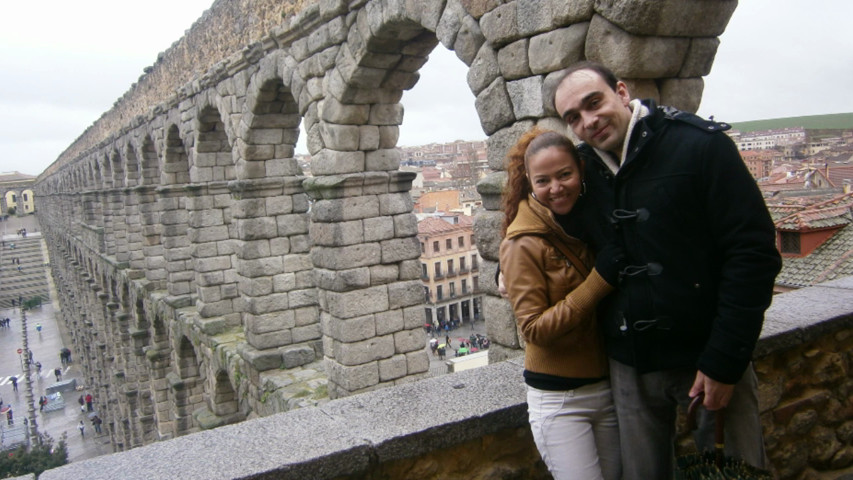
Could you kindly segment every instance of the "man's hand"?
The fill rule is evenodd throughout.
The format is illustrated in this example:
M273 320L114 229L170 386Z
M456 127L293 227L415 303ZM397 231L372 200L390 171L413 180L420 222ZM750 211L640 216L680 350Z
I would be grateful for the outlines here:
M689 397L693 398L703 391L705 395L703 405L707 410L712 411L721 409L727 406L733 394L734 385L721 383L710 378L698 370L694 383L689 392Z

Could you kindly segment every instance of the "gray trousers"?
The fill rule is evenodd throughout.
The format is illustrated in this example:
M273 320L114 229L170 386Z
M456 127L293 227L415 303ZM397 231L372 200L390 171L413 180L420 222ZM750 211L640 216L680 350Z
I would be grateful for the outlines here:
M654 372L638 375L635 369L611 359L610 366L612 390L619 424L624 480L671 479L673 475L677 406L682 405L686 409L690 401L688 394L696 375L696 369L673 370ZM727 455L741 458L750 464L765 469L767 462L758 410L757 393L757 380L751 363L736 387L725 414L725 451ZM699 427L693 434L698 449L714 449L714 413L700 408L697 417Z

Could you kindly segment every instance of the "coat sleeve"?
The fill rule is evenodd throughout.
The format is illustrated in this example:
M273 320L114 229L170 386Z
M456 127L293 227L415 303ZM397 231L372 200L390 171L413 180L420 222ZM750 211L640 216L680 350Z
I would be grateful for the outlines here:
M518 324L525 341L544 346L572 333L577 328L589 326L595 317L595 308L598 302L614 289L593 269L589 276L563 298L551 300L546 272L546 250L541 241L532 236L521 236L513 239L503 241L500 248L500 262L508 295Z
M708 216L715 245L715 257L719 262L719 279L717 303L717 315L713 323L710 337L698 361L698 369L713 379L731 385L739 380L749 362L763 324L764 314L771 301L775 278L781 268L781 258L775 244L775 228L759 188L743 162L733 142L726 135L716 134L707 145L703 156L702 175L706 179L705 212L713 212Z

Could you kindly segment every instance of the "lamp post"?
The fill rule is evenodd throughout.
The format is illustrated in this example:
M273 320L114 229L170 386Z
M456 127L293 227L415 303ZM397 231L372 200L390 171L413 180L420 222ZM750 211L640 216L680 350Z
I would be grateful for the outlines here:
M22 330L22 346L24 353L28 358L24 365L25 383L26 393L25 397L28 404L28 410L27 410L29 422L29 437L31 445L38 441L39 438L34 405L34 397L31 378L31 364L29 360L28 338L26 310L22 305L20 306Z

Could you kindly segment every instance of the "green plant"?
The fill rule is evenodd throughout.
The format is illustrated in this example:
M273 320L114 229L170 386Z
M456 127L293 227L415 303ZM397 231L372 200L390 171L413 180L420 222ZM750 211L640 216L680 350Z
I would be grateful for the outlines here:
M52 469L68 463L68 454L66 440L66 434L63 433L55 448L53 438L46 434L40 434L39 441L30 447L22 446L12 450L4 451L0 456L0 478L5 478L24 475L32 473L37 476L46 470Z
M16 207L9 207L7 210L7 214L10 215L15 215L16 213Z
M41 296L37 295L22 302L22 307L26 310L31 310L37 307L41 307L42 300Z

